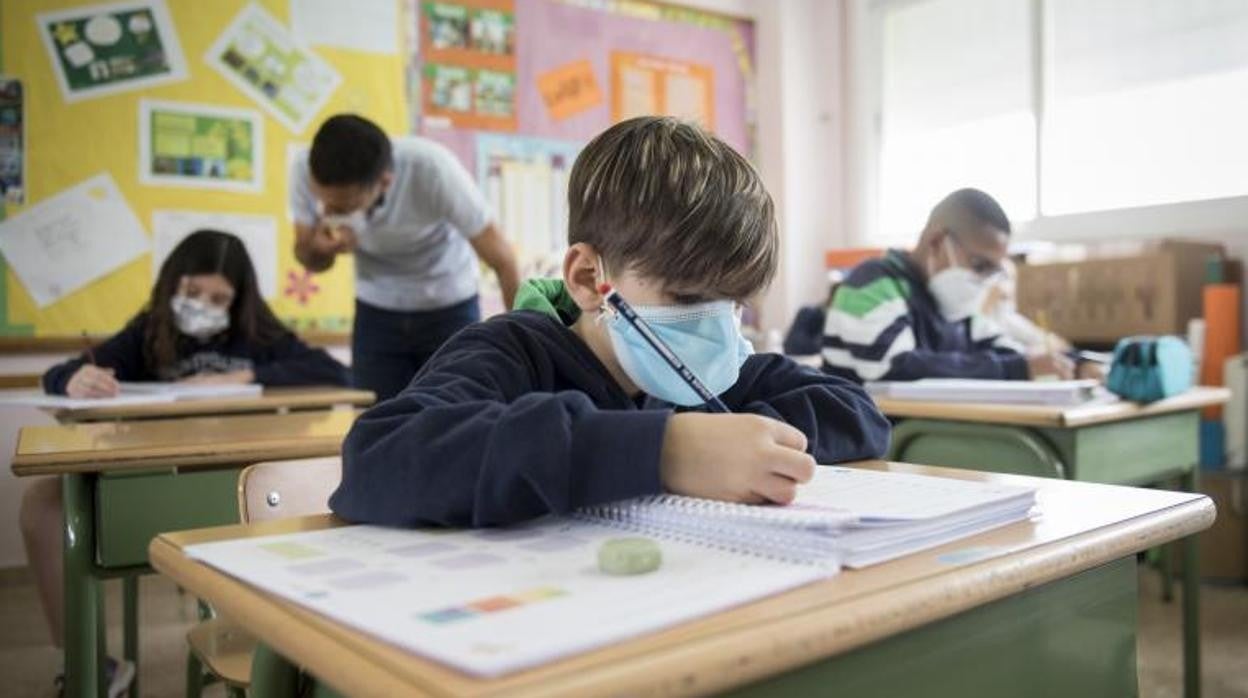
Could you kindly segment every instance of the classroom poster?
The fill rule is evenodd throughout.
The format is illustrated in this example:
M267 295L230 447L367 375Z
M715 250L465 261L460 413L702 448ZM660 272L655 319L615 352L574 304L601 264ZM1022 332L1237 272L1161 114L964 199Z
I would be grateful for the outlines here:
M263 121L259 113L252 110L143 99L139 104L139 179L144 184L259 192L263 187Z
M34 205L0 223L0 248L9 266L41 309L147 252L149 248L148 236L110 174L103 172Z
M23 92L21 81L14 79L0 79L0 200L8 204L23 204L25 199L25 154Z
M569 174L582 145L574 142L500 134L480 134L476 139L476 171L479 186L489 202L496 223L516 250L522 278L557 276L561 274L563 253L566 249L568 216L567 191ZM486 315L504 311L494 274L482 274L482 309Z
M229 233L239 238L244 245L255 269L261 293L266 300L273 300L278 294L278 274L277 221L274 216L183 210L158 210L152 211L152 252L151 277L154 284L162 264L178 243L195 231L205 229Z
M597 106L603 102L603 96L590 59L583 59L550 70L538 76L537 86L549 114L553 120L563 120Z
M53 66L53 71L65 100L69 102L125 91L155 86L184 79L187 75L186 65L174 26L164 0L141 0L103 5L90 5L36 15L38 29Z
M638 116L656 114L673 116L695 122L710 130L714 130L714 73L710 67L679 60L624 52L611 52L612 89L612 121L617 122Z
M399 3L395 0L353 0L347 5L341 0L291 0L290 11L292 33L296 39L307 45L318 45L372 53L397 54L399 45ZM350 21L343 21L344 8L350 15Z
M214 43L205 56L205 61L238 88L266 109L280 122L296 134L302 133L341 83L341 75L324 60L296 40L290 32L262 7L252 4L245 7Z
M513 0L461 0L457 2L422 2L420 17L420 44L424 49L421 95L428 125L510 131L516 129L516 83L515 16Z

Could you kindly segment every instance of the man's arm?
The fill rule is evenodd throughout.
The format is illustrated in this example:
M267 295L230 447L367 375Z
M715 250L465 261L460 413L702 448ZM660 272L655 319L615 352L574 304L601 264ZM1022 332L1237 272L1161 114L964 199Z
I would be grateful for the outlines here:
M472 237L470 241L476 253L497 275L506 310L511 309L520 280L518 266L515 254L510 244L493 223L489 223L476 235Z

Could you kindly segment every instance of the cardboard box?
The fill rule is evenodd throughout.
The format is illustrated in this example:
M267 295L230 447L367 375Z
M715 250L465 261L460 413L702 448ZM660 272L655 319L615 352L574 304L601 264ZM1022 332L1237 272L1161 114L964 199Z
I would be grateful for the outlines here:
M1238 583L1248 582L1248 488L1248 474L1203 471L1200 475L1200 490L1212 499L1217 509L1217 517L1212 527L1198 534L1201 578L1211 581ZM1177 551L1172 556L1172 568L1178 575L1182 568L1182 554Z
M1018 275L1018 306L1021 313L1034 320L1044 315L1053 331L1075 342L1092 343L1112 343L1125 336L1140 334L1167 334L1186 335L1188 321L1201 315L1201 289L1205 282L1206 263L1212 255L1224 256L1223 245L1172 241L1137 245L1133 251L1115 256L1097 256L1095 250L1087 260L1020 265Z

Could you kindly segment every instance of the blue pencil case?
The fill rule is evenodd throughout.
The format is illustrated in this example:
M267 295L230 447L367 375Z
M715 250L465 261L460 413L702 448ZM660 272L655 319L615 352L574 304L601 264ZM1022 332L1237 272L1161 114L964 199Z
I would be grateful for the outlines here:
M1114 349L1112 366L1107 381L1107 388L1112 392L1128 400L1147 403L1162 399L1188 390L1193 385L1193 359L1191 350L1181 339L1171 336L1154 337L1136 336L1121 339Z

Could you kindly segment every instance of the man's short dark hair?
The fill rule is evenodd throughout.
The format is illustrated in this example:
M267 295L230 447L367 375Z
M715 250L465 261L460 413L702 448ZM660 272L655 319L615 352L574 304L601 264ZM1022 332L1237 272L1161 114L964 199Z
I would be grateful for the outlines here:
M933 218L942 218L948 223L954 221L973 222L983 226L989 226L1008 234L1011 233L1011 225L1008 217L996 200L988 194L980 190L972 188L964 188L951 193L933 209Z
M725 143L695 125L674 118L646 116L623 121L594 138L577 157L569 181L569 244L588 243L598 250L610 271L629 270L679 291L704 291L718 296L743 300L766 288L775 273L779 240L773 202L751 163Z
M371 185L378 181L384 172L392 168L393 159L391 142L388 136L372 121L354 114L338 114L327 119L320 127L314 137L309 156L309 165L312 177L321 186Z

